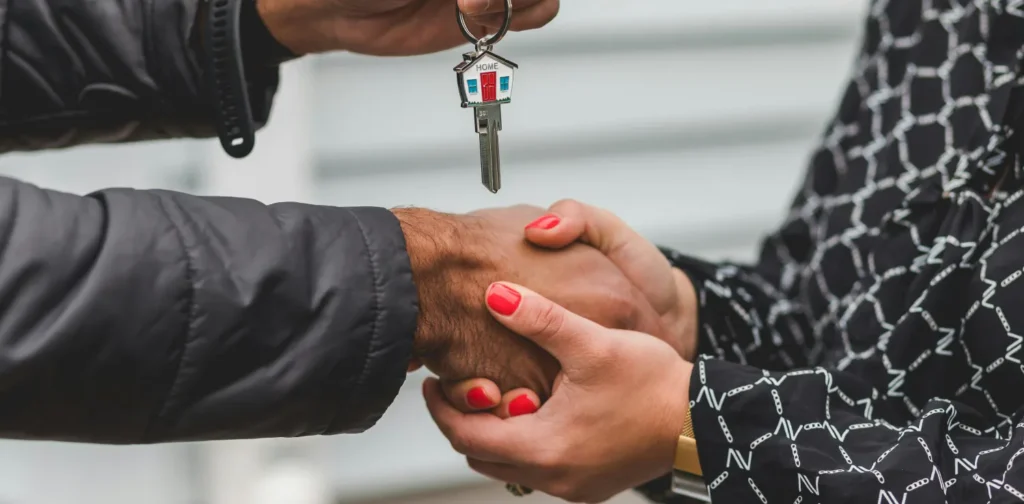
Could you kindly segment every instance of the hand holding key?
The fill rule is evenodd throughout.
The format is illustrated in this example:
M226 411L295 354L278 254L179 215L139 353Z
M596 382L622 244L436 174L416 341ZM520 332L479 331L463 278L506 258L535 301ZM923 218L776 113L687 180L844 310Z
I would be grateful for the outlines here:
M453 18L456 2L465 14L468 27L475 33L493 32L504 24L502 2L491 0L379 0L258 0L257 7L266 25L277 40L297 54L318 53L339 50L371 55L394 56L427 54L456 47L464 40ZM543 27L555 17L559 9L559 0L513 0L514 20L509 27L513 32Z

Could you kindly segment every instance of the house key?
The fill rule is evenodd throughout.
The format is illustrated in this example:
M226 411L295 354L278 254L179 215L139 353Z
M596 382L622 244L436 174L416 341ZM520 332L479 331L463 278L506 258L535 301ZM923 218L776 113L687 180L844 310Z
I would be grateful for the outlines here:
M475 51L463 55L464 61L455 67L463 108L473 108L475 130L479 136L482 184L493 193L497 193L501 186L500 167L500 156L498 135L502 128L501 105L510 103L515 71L518 65L493 53L493 46L507 34L511 23L512 0L505 0L505 20L500 30L491 36L478 39L471 33L460 9L456 8L459 25L464 36L475 45Z

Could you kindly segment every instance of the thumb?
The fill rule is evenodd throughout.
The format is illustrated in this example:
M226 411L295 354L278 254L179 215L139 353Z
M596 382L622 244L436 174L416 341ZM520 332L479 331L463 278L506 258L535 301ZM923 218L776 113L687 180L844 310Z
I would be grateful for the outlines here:
M557 202L549 208L549 212L526 227L525 236L529 242L542 247L560 249L578 240L597 249L614 263L661 313L672 308L671 302L674 298L676 286L671 280L671 264L656 246L633 229L612 212L573 200L569 199Z
M550 207L548 213L527 225L525 231L526 239L538 246L553 248L562 248L578 240L590 245L610 257L618 255L644 253L663 257L657 248L613 213L603 209L568 199L557 202Z
M606 334L611 330L569 311L550 300L524 287L509 283L499 282L489 285L486 296L486 304L496 320L512 331L532 341L555 357L564 369L578 366L571 365L576 357L582 357L592 347L599 344L604 340L601 336Z
M527 226L527 238L538 245L544 246L551 241L553 247L562 247L578 239L598 249L606 255L613 255L625 247L635 244L649 244L649 242L612 212L571 199L556 202L548 208L550 213ZM650 248L657 252L656 247L650 244Z
M458 0L458 4L461 11L467 15L473 16L486 13L492 2L488 0ZM499 3L498 1L493 3Z

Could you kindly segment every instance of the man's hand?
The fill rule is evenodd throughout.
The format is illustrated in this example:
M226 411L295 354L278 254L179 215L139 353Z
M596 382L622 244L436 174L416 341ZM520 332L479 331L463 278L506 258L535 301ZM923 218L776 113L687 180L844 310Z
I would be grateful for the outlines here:
M342 50L372 55L393 56L426 54L451 48L466 42L457 25L454 0L258 0L257 8L267 27L278 41L297 54L303 54ZM466 16L470 29L479 36L496 31L503 21L504 0L458 0L458 4ZM559 11L559 0L515 0L511 29L517 31L538 28L550 22Z
M525 285L605 327L636 330L656 334L664 333L660 318L643 295L608 258L592 247L576 243L556 252L532 246L523 239L523 227L544 213L542 209L520 206L479 212L468 215L451 215L416 209L395 209L405 234L420 302L420 311L414 351L417 359L448 382L480 377L492 379L503 392L524 386L547 398L560 367L554 358L535 344L510 332L489 314L479 295L491 282L504 278Z

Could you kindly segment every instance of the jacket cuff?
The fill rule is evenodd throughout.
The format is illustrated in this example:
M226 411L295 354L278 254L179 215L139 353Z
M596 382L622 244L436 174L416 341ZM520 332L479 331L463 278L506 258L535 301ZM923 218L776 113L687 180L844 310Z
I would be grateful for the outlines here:
M363 369L354 387L348 395L337 399L344 405L358 405L360 409L338 412L324 434L360 433L374 426L393 402L405 380L412 351L418 312L418 300L405 240L399 221L390 211L380 208L350 208L353 217L358 221L366 246L370 269L373 273L373 295L376 308L371 315L373 331L367 346Z
M256 7L260 0L243 0L240 15L240 37L244 64L246 69L274 67L298 57L297 55L278 41L269 30Z
M255 127L258 131L267 124L275 95L279 86L279 65L298 57L275 39L259 15L256 6L259 0L243 0L240 16L240 41L251 110Z
M203 76L206 58L203 33L206 29L208 4L202 0L186 0L182 2L154 2L152 15L148 22L154 38L150 45L157 53L155 60L173 62L171 68L180 69L158 77L174 104L173 110L189 110L197 105L202 108L192 113L208 124L191 136L211 136L216 134L214 122L214 97ZM249 103L255 128L260 129L267 124L274 97L279 87L279 64L296 56L272 37L256 10L256 0L241 0L239 15L239 42L242 52L245 85L249 96ZM187 26L185 30L172 29L177 22L157 27L157 20L175 19ZM182 90L180 95L174 90Z

